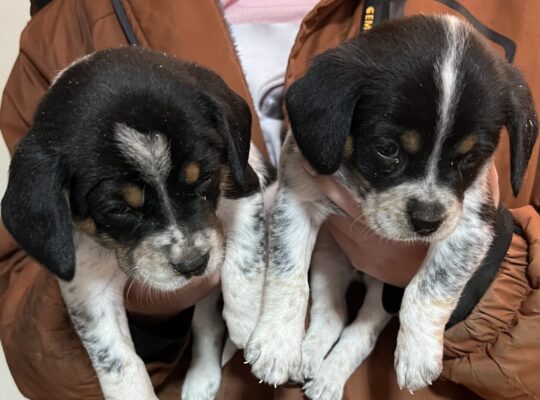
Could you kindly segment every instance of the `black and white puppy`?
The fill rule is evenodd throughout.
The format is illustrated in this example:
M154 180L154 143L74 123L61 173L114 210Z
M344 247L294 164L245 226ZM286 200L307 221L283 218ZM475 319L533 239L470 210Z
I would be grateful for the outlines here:
M537 119L529 90L520 73L490 50L468 24L450 16L416 16L383 24L315 58L305 76L293 84L285 97L292 133L286 138L280 164L278 189L272 212L269 237L269 257L260 319L246 349L246 358L256 376L270 384L281 384L292 378L312 379L304 387L308 396L317 399L340 399L346 380L370 353L379 334L390 318L381 305L382 283L366 276L367 296L354 322L344 330L345 318L344 292L351 278L348 261L333 243L327 243L311 256L320 225L330 214L340 212L316 186L304 167L305 159L319 174L331 174L345 187L361 209L370 229L385 238L400 241L422 241L430 244L430 251L422 267L406 288L399 315L401 324L395 354L395 366L400 387L416 390L430 384L441 373L444 329L465 285L485 256L494 236L493 228L494 208L487 181L489 165L498 143L502 125L506 126L510 137L512 186L515 193L519 190L537 134ZM308 271L312 259L311 287L313 300L310 328L304 341L304 324L309 294Z
M89 355L106 399L157 399L143 362L134 351L124 308L124 288L128 277L159 291L179 290L194 276L204 277L221 268L222 284L226 314L239 321L250 312L257 316L263 282L264 260L264 228L262 212L262 186L267 178L266 165L254 148L250 151L251 114L247 104L214 73L199 66L182 62L166 55L139 48L123 48L97 52L76 62L59 75L39 105L31 128L16 150L11 164L8 187L2 203L2 214L5 225L20 245L33 257L59 278L61 291L73 323ZM197 305L193 321L194 339L193 360L181 394L184 399L212 399L218 391L221 375L221 344L225 326L216 306L219 291ZM253 330L241 325L231 333L242 338L242 330Z

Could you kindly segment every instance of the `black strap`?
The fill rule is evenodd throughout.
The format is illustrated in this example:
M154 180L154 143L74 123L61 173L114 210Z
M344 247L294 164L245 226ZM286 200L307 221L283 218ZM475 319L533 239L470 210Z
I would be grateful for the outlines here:
M501 205L496 212L494 229L496 233L495 237L486 256L477 271L465 286L457 306L453 312L446 326L447 329L463 320L467 317L490 286L494 279L511 243L514 229L514 223L511 215L505 207ZM385 284L383 290L383 307L388 313L395 314L399 312L404 291L404 289L387 284Z
M503 48L505 53L505 57L508 62L512 63L514 59L516 51L516 44L509 38L491 29L482 23L466 8L456 0L435 0L458 12L483 35L490 40Z
M118 20L125 35L129 44L133 46L138 46L140 44L136 36L130 23L124 8L120 0L112 0L113 7Z
M404 14L404 7L406 0L365 0L363 7L360 32L364 33L370 30L375 26L379 25L383 21L403 16ZM508 62L512 63L514 59L516 51L516 43L509 38L491 29L479 21L469 10L456 0L434 0L458 12L478 31L488 39L502 47L505 53L505 57Z
M498 271L500 266L506 255L511 243L514 231L514 223L511 214L502 204L497 211L494 228L496 235L486 256L481 265L473 276L466 285L463 291L459 302L446 326L448 328L465 319L470 313L492 283Z

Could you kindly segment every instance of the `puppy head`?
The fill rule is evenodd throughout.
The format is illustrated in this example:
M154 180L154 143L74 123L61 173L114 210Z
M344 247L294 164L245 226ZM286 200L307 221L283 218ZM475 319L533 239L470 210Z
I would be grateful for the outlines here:
M489 50L471 27L456 18L448 16L416 16L387 23L315 58L306 75L292 85L285 98L293 133L302 153L317 172L331 175L340 167L351 190L356 193L369 225L383 236L397 240L437 240L445 237L454 229L461 214L463 198L468 189L480 182L487 173L487 165L497 146L502 125L506 125L510 136L512 188L517 194L538 132L537 121L530 92L520 73Z
M69 281L75 274L75 253L73 241L73 226L115 251L121 268L131 277L161 290L173 290L182 286L190 276L209 274L219 266L223 255L223 233L215 213L218 201L224 189L240 192L253 190L253 172L247 164L250 138L251 116L246 103L230 90L218 76L198 66L186 64L164 55L141 49L123 48L96 53L64 71L41 102L29 133L20 143L11 163L8 187L2 203L2 215L7 228L26 251L59 277Z

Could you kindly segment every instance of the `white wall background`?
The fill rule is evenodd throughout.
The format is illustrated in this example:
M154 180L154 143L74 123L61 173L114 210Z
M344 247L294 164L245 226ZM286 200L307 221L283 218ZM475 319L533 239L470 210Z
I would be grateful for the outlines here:
M19 35L29 18L30 1L24 0L0 0L0 92L2 92L12 66L18 52ZM0 348L0 398L3 400L19 400L24 398L17 389L7 366L2 349ZM9 162L9 155L3 139L0 139L0 199L3 195L7 182L7 173Z

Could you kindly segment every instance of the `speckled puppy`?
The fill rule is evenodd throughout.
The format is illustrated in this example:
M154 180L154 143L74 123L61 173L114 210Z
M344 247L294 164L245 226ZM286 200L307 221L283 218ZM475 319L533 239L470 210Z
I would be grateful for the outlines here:
M59 278L62 294L74 325L89 355L106 399L157 399L144 365L134 350L124 309L123 290L128 277L157 290L172 291L181 288L194 276L204 277L221 268L225 310L232 321L241 321L245 315L258 315L264 268L264 232L261 190L267 177L266 165L255 150L250 151L251 114L246 103L228 88L217 75L199 66L184 63L166 55L138 48L122 48L95 53L76 62L60 74L38 107L32 127L15 152L11 165L7 191L2 203L2 216L7 228L26 251ZM221 374L220 356L224 324L216 304L220 293L215 293L197 305L193 322L194 338L193 361L183 387L183 399L213 399L219 387ZM238 344L252 327L233 324L229 330Z
M468 24L449 16L417 16L385 23L315 58L305 76L291 86L285 98L292 132L286 139L280 164L279 185L271 217L269 239L269 261L263 297L262 313L245 353L255 375L270 384L279 384L298 377L311 379L304 387L309 397L319 399L340 399L346 380L369 354L380 332L390 318L381 305L382 283L366 276L367 295L356 319L345 331L344 291L351 278L347 260L332 243L311 256L319 228L329 214L340 212L316 186L305 168L306 160L318 174L332 174L345 187L361 209L370 228L384 238L402 241L424 241L430 244L430 251L422 267L406 288L399 315L401 325L395 353L395 364L399 386L415 391L429 384L441 373L444 327L456 305L464 287L484 258L493 239L494 208L487 181L489 165L498 143L502 125L507 126L511 145L511 174L514 193L518 192L538 132L537 119L529 90L520 73L489 49ZM308 270L311 259L313 264L311 285L313 302L310 328L303 344L305 315L309 295Z

